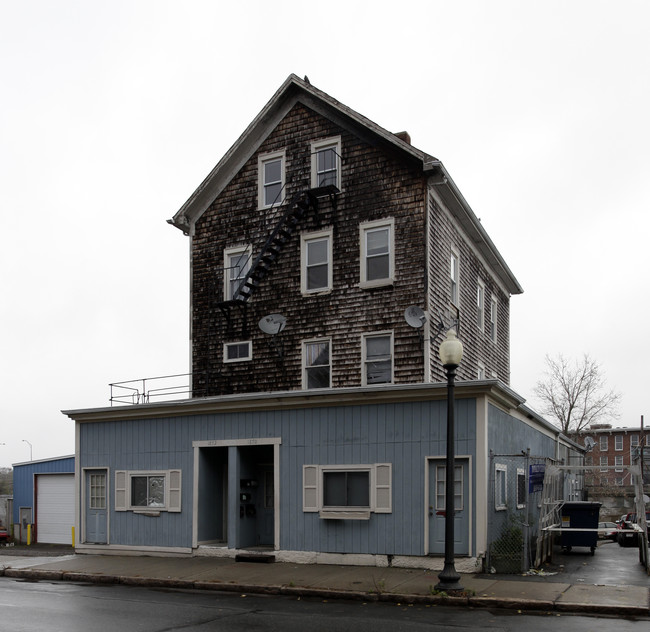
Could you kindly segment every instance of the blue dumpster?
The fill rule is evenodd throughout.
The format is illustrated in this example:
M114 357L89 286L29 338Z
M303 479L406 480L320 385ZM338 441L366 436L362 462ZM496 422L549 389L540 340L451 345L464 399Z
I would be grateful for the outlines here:
M597 545L599 514L601 503L588 501L573 501L571 502L565 502L561 511L562 526L561 539L561 548L567 551L571 551L572 547L577 546L590 548L592 556L593 555ZM583 531L574 531L573 529L586 529ZM571 529L570 531L565 531L565 529Z

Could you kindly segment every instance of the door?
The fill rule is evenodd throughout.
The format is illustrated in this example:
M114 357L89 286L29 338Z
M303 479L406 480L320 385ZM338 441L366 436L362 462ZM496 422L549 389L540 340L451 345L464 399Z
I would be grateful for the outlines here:
M445 550L445 518L446 496L446 464L445 459L431 459L429 463L429 497L428 501L429 511L429 553L443 555ZM454 555L469 555L469 540L471 513L470 509L471 501L469 490L469 459L455 459L454 502L455 509L454 518Z
M258 536L258 545L272 545L274 542L274 509L275 495L274 476L273 465L269 466L262 466L260 471L262 483L262 490L257 496Z
M24 544L28 542L28 528L32 521L32 507L19 507L20 533L20 542ZM30 535L33 541L33 534Z
M66 544L72 545L72 528L74 524L75 506L75 495L74 474L57 473L59 474L40 474L36 476L36 534L38 543Z
M86 500L85 515L85 542L95 544L107 544L107 474L106 470L87 470L85 476L85 496Z

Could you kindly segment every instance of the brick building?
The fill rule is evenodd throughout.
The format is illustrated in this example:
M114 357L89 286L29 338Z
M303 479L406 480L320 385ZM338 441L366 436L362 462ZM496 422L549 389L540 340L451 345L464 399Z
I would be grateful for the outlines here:
M645 446L645 460L648 460L649 433L640 427L613 427L609 424L595 424L579 432L576 440L583 445L589 437L593 442L593 448L585 457L585 465L594 466L603 466L601 471L596 470L586 476L585 485L592 487L624 487L632 485L631 476L626 467L634 464L638 464L640 460L640 446ZM650 477L644 476L646 482L650 482ZM644 471L650 463L644 463Z

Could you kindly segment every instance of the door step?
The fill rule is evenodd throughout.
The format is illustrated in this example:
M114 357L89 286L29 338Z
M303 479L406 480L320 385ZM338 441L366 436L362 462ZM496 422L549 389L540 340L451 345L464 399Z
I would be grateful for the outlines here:
M235 561L238 562L268 563L275 563L275 556L271 554L255 553L240 553L235 556Z

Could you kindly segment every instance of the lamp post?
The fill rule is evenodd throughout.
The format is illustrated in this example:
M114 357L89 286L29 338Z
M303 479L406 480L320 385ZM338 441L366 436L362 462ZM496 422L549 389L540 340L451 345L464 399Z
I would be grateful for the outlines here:
M24 442L28 444L30 449L30 461L34 460L33 459L33 453L32 444L28 441L26 440L22 440L22 442Z
M448 330L446 339L441 343L439 350L439 356L447 375L447 436L446 459L445 532L445 551L444 568L438 576L439 582L435 588L440 591L459 591L463 589L459 582L460 576L457 572L454 565L454 519L455 507L454 498L455 454L454 382L456 374L456 370L462 359L463 351L463 345L457 338L455 330Z

